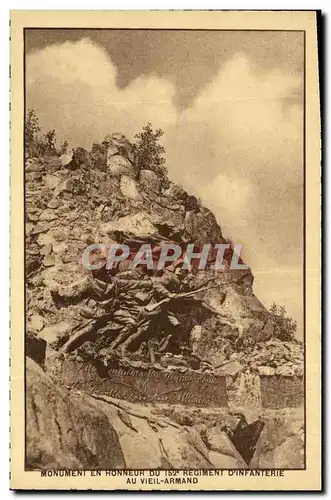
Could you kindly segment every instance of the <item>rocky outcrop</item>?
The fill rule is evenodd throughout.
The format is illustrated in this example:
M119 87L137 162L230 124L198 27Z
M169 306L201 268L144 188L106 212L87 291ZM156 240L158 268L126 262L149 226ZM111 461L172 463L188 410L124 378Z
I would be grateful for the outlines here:
M139 180L142 185L144 185L146 192L147 190L152 192L159 193L161 189L162 180L161 180L159 176L150 170L141 170L139 176Z
M119 133L113 133L105 138L104 142L107 150L107 165L109 172L115 175L125 175L133 178L136 176L137 172L135 165L135 158L132 146L123 134Z
M104 142L108 150L109 171L89 167L87 153L80 149L73 151L74 169L71 163L64 165L63 158L28 159L26 165L26 204L27 294L28 328L32 334L41 337L55 347L62 344L81 321L81 301L69 299L63 304L55 303L50 290L71 286L85 278L86 272L81 263L82 252L88 244L121 241L131 245L133 241L150 242L156 245L162 242L185 244L192 241L198 247L204 242L227 243L213 214L196 199L175 183L162 180L152 171L142 170L137 178L133 147L122 134L116 133L107 137ZM196 356L216 369L225 363L233 369L232 361L240 358L243 368L258 367L261 374L274 370L287 375L302 372L302 348L299 344L276 341L274 346L269 342L274 342L272 326L268 320L268 313L253 292L253 277L250 269L215 273L209 269L195 275L196 287L200 280L217 279L218 286L204 293L203 300L206 307L191 307L179 312L184 343ZM127 165L124 170L111 167L121 161Z
M65 389L55 384L36 363L27 359L27 390L26 394L27 412L27 465L28 469L102 469L123 468L138 469L149 468L156 469L195 468L199 469L224 467L229 468L240 468L245 466L242 460L225 434L220 437L213 433L208 436L209 449L206 445L198 429L179 424L168 418L154 413L147 405L132 404L102 395L91 396L79 391Z
M273 468L284 469L299 469L304 467L305 460L304 457L304 421L303 408L288 408L278 411L272 410L268 410L264 412L263 418L265 425L257 445L256 451L250 464L252 468L273 469Z
M188 408L178 405L171 407L164 405L155 405L151 409L156 416L165 416L178 424L187 426L198 431L208 451L208 457L214 464L216 468L231 468L270 469L277 468L282 469L293 468L300 469L304 468L304 421L303 408L287 408L280 410L260 410L258 417L251 414L244 427L239 428L244 418L242 414L235 412L230 412L225 409L199 408ZM238 446L243 454L251 458L246 462L234 444L236 434L240 437ZM251 430L247 431L251 426Z
M27 460L30 468L178 468L243 468L248 466L230 439L238 423L233 414L244 413L249 424L256 419L265 418L266 422L251 463L258 467L302 467L302 432L290 433L294 416L283 407L291 404L292 394L302 391L300 384L303 372L303 345L295 341L285 342L275 338L268 312L253 292L253 276L250 269L229 270L233 249L228 249L224 256L225 271L216 272L212 267L214 257L210 257L203 273L193 266L190 273L181 273L176 262L160 279L170 287L174 282L182 293L213 282L213 288L205 288L193 298L173 305L171 321L158 320L149 331L149 337L132 344L124 360L106 355L110 342L114 341L121 325L111 316L115 308L128 316L130 307L122 307L120 296L104 299L98 284L91 285L91 277L81 263L84 248L94 243L125 243L135 252L141 243L150 243L156 255L162 243L193 244L196 252L205 243L228 243L212 212L181 187L147 169L138 171L134 148L121 133L108 135L103 144L104 164L99 167L95 156L92 169L89 163L91 155L80 148L56 157L26 159L26 254L27 310L26 353L30 358L27 367ZM52 363L68 351L64 349L82 330L84 335L80 349L74 343L73 357L86 366L91 362L103 368L124 363L127 368L154 369L159 372L192 371L199 376L227 377L228 405L215 415L210 408L199 421L199 408L168 415L153 406L151 397L148 404L125 402L94 391L78 391L73 382L70 391ZM287 400L270 402L284 417L281 426L275 414L265 414L260 377L276 377L275 382L264 383L264 387L278 387L279 377L297 377ZM156 279L157 271L148 272L140 267L129 276L135 281ZM111 275L127 276L127 268L118 266ZM144 293L139 290L131 295L133 302L143 300ZM296 407L302 404L300 397L295 400ZM302 416L296 420L302 425Z
M84 400L79 394L69 393L62 387L56 387L49 377L43 372L42 368L27 357L26 374L26 460L28 469L102 469L121 468L125 467L125 461L118 437L106 413L100 410L92 399Z
M156 245L165 242L184 244L191 242L198 247L204 242L227 243L213 214L196 199L175 183L161 179L151 170L143 170L137 174L133 147L122 134L116 133L106 137L104 143L108 153L108 171L89 167L87 152L78 148L72 155L72 162L64 165L62 157L26 159L26 203L27 295L28 327L32 334L43 338L55 347L61 345L81 321L81 300L68 299L64 304L55 303L51 291L58 288L68 287L83 280L87 273L81 264L82 252L91 243L124 242L130 245L146 242ZM199 286L199 280L215 279L218 286L200 296L205 307L199 307L194 303L179 312L184 347L194 350L194 355L215 368L227 364L239 358L242 368L258 367L261 374L273 371L284 375L299 374L302 370L302 346L297 343L275 341L266 309L253 293L253 277L250 269L215 273L209 268L203 272L194 274L195 286ZM124 170L115 168L119 161L125 164ZM225 257L231 260L231 253Z
M199 434L196 430L175 424L169 420L162 417L154 418L149 409L141 405L134 405L124 402L120 402L106 396L97 396L111 420L118 433L119 438L128 468L138 469L147 468L183 468L187 467L201 469L215 467L208 457L208 451Z
M247 414L247 412L259 412L261 408L261 400L260 379L257 375L247 370L237 374L236 376L228 377L227 380L228 402L229 408L233 411L242 412Z
M244 460L227 435L219 425L207 429L204 436L204 440L209 450L209 457L215 464L217 468L237 468L244 469L248 467Z

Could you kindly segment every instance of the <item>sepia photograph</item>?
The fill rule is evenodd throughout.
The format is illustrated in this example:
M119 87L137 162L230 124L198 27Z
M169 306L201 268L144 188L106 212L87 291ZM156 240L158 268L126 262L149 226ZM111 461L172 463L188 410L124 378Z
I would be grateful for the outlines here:
M258 481L270 481L263 489L289 489L301 489L312 459L317 465L312 489L318 489L319 465L319 423L316 427L316 452L307 449L307 435L314 430L307 414L314 409L307 399L307 380L318 386L319 374L307 375L307 366L318 366L320 315L318 294L308 287L319 289L319 227L307 224L307 212L314 206L319 219L319 147L312 141L313 161L307 162L307 70L317 79L307 46L314 46L301 18L314 25L316 12L293 12L293 28L282 11L274 23L251 22L261 14L250 12L250 28L214 27L208 22L185 25L180 14L196 14L177 11L180 26L174 27L175 13L153 13L163 26L87 24L88 11L78 27L52 15L21 19L22 73L16 80L22 95L20 114L21 153L15 165L21 177L22 265L21 334L11 333L20 347L22 369L20 467L31 479L31 488L126 489L260 489ZM318 137L318 107L314 100L315 131ZM317 242L316 253L307 250L307 240ZM220 19L236 13L215 13ZM127 21L135 13L121 13ZM315 306L314 320L306 321ZM306 263L317 256L314 267ZM318 419L319 402L314 405ZM307 197L307 178L311 195Z

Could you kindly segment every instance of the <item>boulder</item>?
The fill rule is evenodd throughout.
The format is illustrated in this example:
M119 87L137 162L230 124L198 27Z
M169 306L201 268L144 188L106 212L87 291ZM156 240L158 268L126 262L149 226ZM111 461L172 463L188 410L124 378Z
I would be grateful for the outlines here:
M111 233L115 231L123 231L123 232L142 237L151 235L157 233L157 229L156 228L151 221L149 215L145 212L139 212L133 215L125 216L115 221L108 222L100 226L100 231L105 234Z
M185 230L191 237L193 241L210 243L212 241L222 241L222 234L221 229L217 223L215 217L212 212L206 209L201 208L200 210L190 210L186 212L185 219Z
M276 374L283 377L294 377L295 375L295 368L296 368L294 364L286 364L288 365L279 366L276 371Z
M119 437L127 468L134 469L155 469L159 468L166 469L180 468L201 469L214 468L208 457L208 451L198 432L194 429L178 425L166 418L154 416L145 404L134 404L114 399L104 395L97 397L98 402L107 413Z
M247 411L254 413L255 412L259 413L262 404L261 400L260 377L254 373L247 370L244 372L240 373L236 376L227 378L227 385L228 405L231 411L247 413Z
M46 169L48 173L52 173L58 171L62 167L60 159L57 155L54 155L54 150L49 148L48 153L46 152L45 156L43 160L44 160L45 169Z
M159 233L166 237L172 238L174 234L182 239L184 235L184 225L185 209L181 204L174 209L159 205L159 200L156 202L151 204L149 208L149 216L154 224L158 227Z
M49 245L47 244L52 244L54 241L53 237L48 233L49 234L41 233L40 233L37 238L37 241L40 246Z
M120 179L120 189L122 193L126 198L135 199L139 199L140 197L135 180L131 177L127 175L122 175Z
M61 254L65 253L68 249L68 244L65 242L59 242L61 243L53 244L52 249L55 254Z
M107 151L107 156L109 157L113 156L118 155L122 156L127 159L133 164L135 159L134 151L132 144L128 140L122 133L116 132L106 136L105 140L103 141L106 145Z
M281 410L268 410L263 417L265 424L264 428L258 441L255 453L250 464L251 468L257 469L260 468L265 469L280 468L278 469L304 468L304 412L303 408L288 408Z
M167 189L163 191L163 195L168 198L172 198L173 199L178 203L178 201L184 199L186 193L184 189L180 186L173 182L168 183L170 184L168 188Z
M25 338L25 343L26 355L37 363L43 366L45 359L45 355L47 343L44 339L37 337L28 331Z
M71 327L70 323L66 321L61 321L57 323L46 327L42 329L39 333L39 337L43 339L51 345L57 345L64 342L68 337Z
M218 375L223 376L233 376L243 371L244 367L238 360L234 360L224 363L224 366L222 366L216 370L215 370Z
M74 183L73 179L65 179L57 188L54 193L54 196L58 196L61 193L72 193L74 189Z
M50 255L52 252L52 244L50 243L51 244L44 245L40 250L40 254L44 255L47 256L45 255Z
M55 210L55 209L59 208L60 204L59 200L53 199L48 203L47 207Z
M70 150L64 153L60 156L61 165L63 166L67 166L72 162L73 158L73 150Z
M38 245L34 244L30 244L27 250L27 253L32 256L39 256L40 252L41 253L39 248Z
M26 182L32 183L41 181L42 176L42 172L34 171L36 172L28 172L30 171L26 172Z
M259 366L258 369L259 374L263 376L271 376L275 374L275 368L268 366Z
M209 292L206 300L210 306L217 310L220 314L229 319L238 330L238 335L246 330L247 326L247 318L253 318L253 315L248 306L245 299L237 288L230 283L230 284L222 289L214 289Z
M104 143L106 144L107 154L107 166L109 170L112 174L120 174L127 175L133 178L135 178L137 172L136 168L134 164L134 154L133 147L124 135L120 133L113 133L113 134L106 136Z
M122 156L118 155L111 155L107 157L107 166L110 173L114 175L125 175L135 179L136 175L136 170L129 160Z
M274 449L266 452L261 456L259 458L257 468L266 469L304 469L304 447L303 442L298 436L294 436L287 439L281 444Z
M56 188L59 184L61 181L59 177L56 175L48 174L44 176L43 179L47 187L52 190Z
M64 389L56 386L37 364L27 357L26 368L26 466L28 470L37 469L105 469L124 468L126 465L118 437L106 414L93 401L91 397L87 402L77 393L69 393Z
M28 324L28 328L32 330L33 331L38 332L43 328L45 321L45 320L41 315L37 314L33 314L29 319Z
M213 451L209 451L208 457L213 466L217 469L244 469L248 467L242 458L239 455L239 459L228 455Z
M160 192L161 186L161 182L162 182L161 178L152 171L150 170L141 170L140 173L139 177L139 181L145 191L152 191L158 193Z
M41 221L46 221L50 222L57 219L58 217L54 211L54 210L47 208L41 213L40 218Z
M229 465L220 466L220 468L246 468L247 466L244 460L236 449L226 433L218 426L207 429L205 436L205 442L207 447L212 453L216 452L218 456L209 454L209 457L213 463L217 460L218 467L221 462L225 462ZM234 462L234 466L229 464L233 464Z
M26 224L26 230L27 234L35 235L38 234L43 233L48 231L49 227L48 227L44 224L38 224L34 226L31 224Z
M200 343L202 335L202 326L200 325L195 325L192 329L190 333L189 341L189 345L192 350L192 354L197 354L198 352L199 343Z
M46 255L45 256L43 260L43 265L46 267L51 267L55 265L55 259L54 255L48 255L50 254Z

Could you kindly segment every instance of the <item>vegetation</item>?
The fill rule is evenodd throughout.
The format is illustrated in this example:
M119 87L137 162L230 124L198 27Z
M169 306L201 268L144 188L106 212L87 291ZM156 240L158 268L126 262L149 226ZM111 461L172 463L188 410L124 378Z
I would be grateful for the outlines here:
M167 170L165 156L165 148L160 144L160 140L164 134L163 130L159 129L153 129L151 123L147 123L143 128L141 132L135 135L135 141L133 145L138 171L145 169L150 170L154 172L163 179L167 180ZM39 157L45 155L61 155L67 151L68 145L66 141L57 146L56 131L52 129L45 133L42 132L35 111L31 109L27 111L25 126L25 147L27 156L32 157ZM89 159L91 166L105 171L107 167L107 141L105 140L101 143L94 143L89 154Z
M25 125L25 146L29 156L33 156L33 152L34 152L37 140L38 134L40 132L39 121L34 111L35 110L29 110L27 114Z
M147 123L141 132L135 135L136 142L134 144L134 151L136 155L136 160L139 171L144 169L151 170L161 177L166 179L167 175L166 161L164 156L165 154L165 149L159 142L160 139L165 133L160 129L153 130L151 123Z
M44 134L40 134L41 130L39 124L39 120L34 110L28 110L25 123L25 148L27 153L29 157L37 157L46 154L58 154L56 147L56 134L54 129L49 131Z
M296 321L292 318L287 316L286 308L283 306L279 306L275 303L273 303L270 308L270 321L274 329L274 336L279 339L283 341L291 341L294 337L297 329L297 325Z
M63 141L65 142L62 142L58 150L61 155L67 152L68 148L68 146L69 146L67 141Z

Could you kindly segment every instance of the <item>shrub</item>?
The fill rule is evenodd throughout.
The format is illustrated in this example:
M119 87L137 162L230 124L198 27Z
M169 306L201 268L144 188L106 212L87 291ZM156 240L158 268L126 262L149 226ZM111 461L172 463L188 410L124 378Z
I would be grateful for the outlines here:
M147 123L141 132L135 135L136 142L133 144L138 170L140 171L144 169L153 171L162 178L166 178L167 174L166 161L164 156L165 152L165 148L159 143L160 138L164 135L164 132L160 129L153 130L151 123Z
M66 153L68 149L68 145L69 146L67 141L63 141L58 149L58 153L60 156L65 153Z
M41 135L39 134L41 130L39 124L39 120L34 110L29 110L26 117L24 134L25 138L25 151L28 157L36 157L44 155L44 154L55 155L57 154L56 147L56 135L54 129L49 131L45 134Z
M297 327L296 321L292 318L287 316L286 308L283 306L279 306L275 303L273 303L270 308L270 316L269 320L273 327L274 331L274 336L279 339L283 341L288 341L293 340Z
M25 146L28 156L35 156L36 144L38 139L38 134L40 131L39 121L36 115L35 111L30 109L27 114L25 124Z

